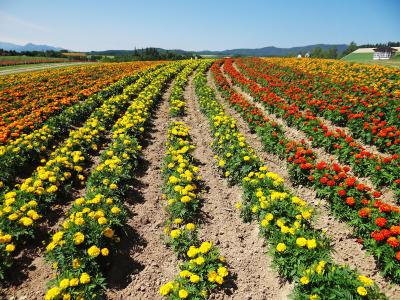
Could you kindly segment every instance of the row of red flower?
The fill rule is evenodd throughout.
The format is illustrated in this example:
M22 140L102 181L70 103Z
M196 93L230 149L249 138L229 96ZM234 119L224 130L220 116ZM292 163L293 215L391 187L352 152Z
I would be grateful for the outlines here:
M383 274L387 276L394 282L400 282L400 249L399 245L400 233L400 210L381 201L379 192L375 192L369 187L359 182L349 174L349 167L318 161L315 153L304 144L286 138L285 133L277 124L271 121L255 106L234 90L229 84L220 68L223 61L218 61L213 65L212 70L218 87L230 104L241 114L250 127L260 136L266 151L274 153L287 160L291 177L298 183L311 186L316 190L319 197L328 199L331 205L331 209L336 216L346 221L353 226L355 234L364 245L376 258Z
M265 85L264 80L268 82L268 86L276 93L286 98L289 102L297 105L302 109L310 110L314 114L325 117L340 126L347 126L355 137L363 139L367 143L377 146L382 151L393 153L399 153L400 147L400 136L399 123L400 113L399 98L391 93L384 94L372 88L360 87L356 85L349 88L334 83L326 76L314 76L295 69L290 68L273 63L268 63L260 59L255 58L237 61L251 67L253 76L257 77L260 83Z
M376 186L390 186L396 193L397 197L400 197L400 159L398 154L394 154L390 156L383 156L371 153L358 143L350 136L340 129L332 130L310 110L304 111L294 103L290 103L276 93L269 87L262 87L256 82L261 82L257 76L263 76L253 68L247 66L238 60L236 62L240 70L245 74L250 77L250 79L237 71L233 65L233 60L228 59L225 63L225 69L234 79L238 84L254 96L255 100L260 101L269 112L276 114L285 119L289 125L293 125L304 132L310 139L314 147L322 147L328 152L337 156L341 162L349 164L357 175L370 178ZM272 84L269 82L264 84Z

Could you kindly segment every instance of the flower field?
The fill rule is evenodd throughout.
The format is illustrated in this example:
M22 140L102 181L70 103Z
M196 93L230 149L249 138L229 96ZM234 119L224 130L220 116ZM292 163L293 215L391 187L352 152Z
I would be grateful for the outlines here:
M271 58L228 58L177 61L98 64L0 77L0 299L7 299L314 299L400 299L400 72L382 67L357 65L330 60Z

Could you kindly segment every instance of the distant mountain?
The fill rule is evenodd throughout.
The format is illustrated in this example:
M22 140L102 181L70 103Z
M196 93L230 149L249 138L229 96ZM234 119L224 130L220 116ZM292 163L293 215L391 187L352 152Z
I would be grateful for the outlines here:
M197 51L196 54L203 55L233 56L237 55L250 56L286 56L290 54L297 54L304 51L307 52L311 52L315 48L319 47L325 50L336 47L339 53L341 53L349 46L345 44L316 44L314 45L300 46L296 47L286 48L280 48L272 46L254 49L243 48L241 49L235 49L219 51L211 51L207 50L203 51Z
M18 52L27 51L46 51L50 50L57 51L64 50L64 48L50 46L48 45L38 45L30 43L27 44L23 46L11 43L5 42L1 42L0 40L0 49L6 50L8 51L13 50Z
M201 51L189 51L178 49L167 50L162 48L156 48L159 52L163 52L167 51L185 55L186 54L208 55L217 56L234 56L238 55L245 56L280 56L295 55L301 52L311 52L314 48L319 47L325 50L336 47L339 55L349 46L345 44L316 44L311 45L287 48L280 48L272 46L261 48L251 49L253 48L246 48L234 49L218 51L207 50ZM134 50L108 50L104 51L93 51L88 54L95 55L110 55L114 56L123 55L130 55L134 53ZM138 49L137 51L142 51L142 49Z

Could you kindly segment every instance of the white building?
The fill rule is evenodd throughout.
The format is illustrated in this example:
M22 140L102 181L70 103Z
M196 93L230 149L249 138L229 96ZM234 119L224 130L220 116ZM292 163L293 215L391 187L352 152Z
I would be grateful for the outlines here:
M376 60L389 59L394 56L397 49L395 49L389 46L382 46L380 47L372 49L374 50L373 56L373 60Z

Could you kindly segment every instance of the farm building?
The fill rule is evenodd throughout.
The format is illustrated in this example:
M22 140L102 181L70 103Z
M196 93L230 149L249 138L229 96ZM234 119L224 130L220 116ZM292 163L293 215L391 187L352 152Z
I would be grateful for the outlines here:
M382 46L380 47L372 49L374 50L373 58L374 60L389 59L394 56L397 49L393 48L389 46Z

